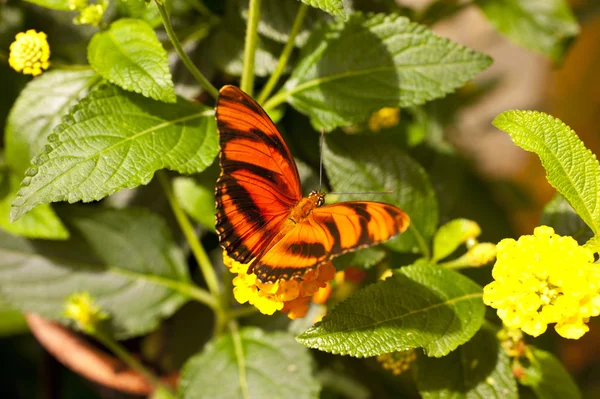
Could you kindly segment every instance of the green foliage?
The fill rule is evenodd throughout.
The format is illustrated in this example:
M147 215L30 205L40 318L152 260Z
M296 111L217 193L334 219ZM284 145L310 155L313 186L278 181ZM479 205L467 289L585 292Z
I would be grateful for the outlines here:
M548 180L569 203L597 236L600 232L600 198L597 194L600 190L600 165L595 155L589 150L585 146L573 131L560 120L543 113L532 111L509 111L497 116L493 123L496 127L507 132L515 143L526 150L538 154L546 171Z
M336 306L323 320L298 336L297 340L306 346L331 353L359 357L368 357L386 353L422 347L427 356L437 357L444 356L472 338L483 322L484 308L481 298L481 287L469 279L455 272L435 266L427 265L413 265L401 269L392 277L362 289L345 301Z
M562 364L554 355L548 352L534 347L529 347L531 355L530 364L525 370L525 375L520 381L523 385L531 387L538 399L555 399L568 398L577 399L581 398L581 394L574 381Z
M403 107L417 105L452 92L491 64L491 58L434 35L431 31L398 15L372 15L352 14L346 22L336 22L314 31L305 47L297 67L283 89L273 98L286 100L294 107L309 116L315 129L331 130L339 126L345 126L365 120L373 112L383 107ZM275 100L264 105L269 108ZM353 58L347 54L357 54Z
M52 9L61 10L70 10L70 1L68 0L24 0L26 1L44 7Z
M481 231L477 223L467 219L455 219L440 227L436 233L433 240L433 261L441 260L453 253L458 247L469 239L477 237Z
M214 180L210 187L206 184L199 183L192 178L186 177L179 177L173 180L174 193L185 211L204 227L210 230L214 228L216 212L214 198Z
M327 138L323 151L323 160L326 172L334 190L340 192L374 192L392 191L392 193L377 195L376 200L393 204L404 210L411 218L409 230L386 244L398 252L428 252L429 241L432 237L438 224L437 200L426 173L421 166L384 136L352 136L332 135ZM358 199L364 200L365 196L344 195L343 200Z
M172 103L177 101L168 65L167 54L158 40L151 26L139 19L120 19L112 24L108 30L96 33L88 45L88 60L97 72L106 79L126 90L136 92L156 100Z
M415 377L419 391L424 399L451 398L461 399L492 398L514 399L518 398L516 381L513 375L509 358L500 346L495 333L492 329L484 327L468 342L442 358L433 358L419 355L415 371Z
M76 208L70 207L69 212L62 215L72 235L68 241L56 243L19 238L0 231L0 294L7 302L23 311L34 312L46 317L57 319L61 317L65 300L71 293L83 290L88 291L109 315L110 328L117 337L124 338L143 334L154 329L162 319L174 313L186 299L176 288L189 284L189 277L181 250L175 245L165 224L160 218L144 210L130 209L121 211L95 207Z
M386 255L386 251L379 246L375 246L357 250L357 251L348 253L334 259L333 263L338 271L343 270L349 266L365 268L366 269L370 268L376 265L384 259Z
M517 43L534 50L541 52L559 62L563 59L570 43L579 33L579 27L575 18L569 7L568 2L564 0L476 0L476 3L481 9L496 29Z
M338 17L345 18L346 14L344 9L344 5L343 0L300 0L304 3L313 7L318 8L331 14Z
M23 333L27 332L28 330L27 322L22 313L15 309L9 305L0 297L0 338Z
M192 357L183 368L180 385L180 394L183 399L202 398L300 398L318 398L319 384L311 375L311 357L306 349L296 344L292 336L283 332L268 333L256 328L247 328L237 332L220 337L209 343L201 353Z
M200 172L212 163L217 151L216 129L211 109L179 99L175 105L158 103L135 94L123 91L113 86L107 85L93 92L67 115L48 138L49 143L33 161L34 166L27 170L22 188L13 204L14 208L11 216L15 220L37 205L56 201L87 202L100 199L122 188L131 188L148 183L156 170L167 168L184 173Z
M582 244L589 240L593 235L590 229L561 194L556 194L552 200L545 206L541 217L540 224L547 225L553 227L558 234L571 236L575 238Z

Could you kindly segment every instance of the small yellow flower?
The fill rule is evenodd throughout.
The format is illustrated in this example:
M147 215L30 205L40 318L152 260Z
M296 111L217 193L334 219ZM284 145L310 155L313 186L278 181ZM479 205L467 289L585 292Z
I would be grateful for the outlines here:
M29 30L25 33L21 32L16 35L16 40L10 46L9 64L15 71L36 76L40 75L43 71L48 69L49 65L50 49L47 41L47 37L45 33L33 30Z
M378 111L372 114L369 120L368 125L370 130L374 132L379 132L383 128L389 128L398 125L400 117L400 108L383 108Z
M492 272L494 281L485 287L483 297L485 304L497 309L498 315L508 328L519 328L529 335L538 336L546 331L548 323L556 323L555 330L565 338L578 339L589 330L587 323L590 317L600 315L600 265L594 263L593 251L579 245L573 238L558 236L550 226L539 226L534 231L534 235L521 236L518 241L511 239L502 240L497 246L497 259Z
M395 375L399 375L408 370L411 365L416 359L416 353L412 348L411 350L396 352L388 353L377 356L377 360L381 365L385 369L391 371Z
M86 25L97 26L102 20L103 16L106 9L106 5L102 2L93 4L87 6L81 10L80 14L73 19L73 23L77 25Z
M328 286L328 282L334 278L335 269L331 263L327 263L305 274L303 279L279 280L273 283L261 283L254 274L248 274L247 271L250 264L242 264L233 260L224 253L224 262L231 272L238 275L233 279L233 293L236 300L240 303L248 303L254 306L263 314L271 315L278 311L286 313L290 319L302 318L306 315L311 297Z
M82 292L80 293L74 293L66 299L63 315L65 317L74 320L82 331L89 333L95 332L99 322L104 319L108 318L108 314L104 312L94 303L93 299L88 292Z

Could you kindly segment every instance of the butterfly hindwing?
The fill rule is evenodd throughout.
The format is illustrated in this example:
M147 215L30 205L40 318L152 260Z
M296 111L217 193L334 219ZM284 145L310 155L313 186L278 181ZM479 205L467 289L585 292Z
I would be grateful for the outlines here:
M235 86L225 86L220 90L216 110L216 116L219 133L221 174L217 182L216 191L217 215L216 228L219 235L219 241L229 256L238 261L244 263L256 257L270 245L273 238L280 230L292 207L302 198L298 172L291 154L279 132L269 117L255 101Z
M408 215L395 206L378 202L371 202L351 201L315 208L307 218L293 227L282 239L253 263L253 271L262 282L293 278L302 276L306 271L330 260L334 257L353 250L382 242L406 230L409 224Z

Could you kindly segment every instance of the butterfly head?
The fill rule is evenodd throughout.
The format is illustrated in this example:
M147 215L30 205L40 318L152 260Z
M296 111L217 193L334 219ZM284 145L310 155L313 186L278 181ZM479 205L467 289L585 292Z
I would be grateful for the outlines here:
M316 207L319 207L325 204L325 193L323 193L319 191L311 191L309 194L308 198L313 201Z

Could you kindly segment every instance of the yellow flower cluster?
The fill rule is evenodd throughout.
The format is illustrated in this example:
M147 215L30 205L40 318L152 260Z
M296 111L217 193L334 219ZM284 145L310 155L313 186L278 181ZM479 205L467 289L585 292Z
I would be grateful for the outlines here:
M244 264L235 261L224 253L224 262L231 272L238 275L233 280L234 287L233 293L236 300L242 304L247 302L255 307L263 314L271 315L278 311L286 313L290 319L302 318L306 315L311 297L316 294L317 301L322 302L322 298L330 289L328 282L335 277L335 268L330 262L322 265L317 268L306 273L302 280L297 279L287 280L279 280L273 283L261 283L253 273L249 274L247 272L250 263Z
M397 125L399 122L400 109L396 108L383 108L378 111L372 114L369 120L368 125L370 130L374 132L379 132L383 128L389 128Z
M73 19L73 23L78 25L85 24L93 26L98 26L102 20L104 13L110 3L106 0L100 0L93 4L89 4L87 0L69 0L69 9L80 12L80 14Z
M94 302L93 299L88 292L82 292L80 293L74 293L66 299L63 315L66 318L74 320L80 329L88 333L92 333L96 330L98 323L108 317L107 313L103 312Z
M45 33L32 30L16 34L16 40L10 46L9 64L15 71L35 76L40 75L43 71L48 69L49 65L50 49L47 41L47 37Z
M416 359L416 351L412 349L405 351L388 353L377 356L377 360L381 365L384 369L388 370L395 375L399 375L408 370L411 365Z
M484 288L484 302L497 310L498 315L508 328L519 328L527 334L537 336L545 332L549 323L556 323L555 330L565 338L577 339L590 329L586 324L590 317L600 315L600 264L595 264L592 251L579 245L573 238L558 236L550 226L539 226L534 231L534 235L521 236L518 241L511 239L502 240L497 246L497 259L492 272L494 280Z

